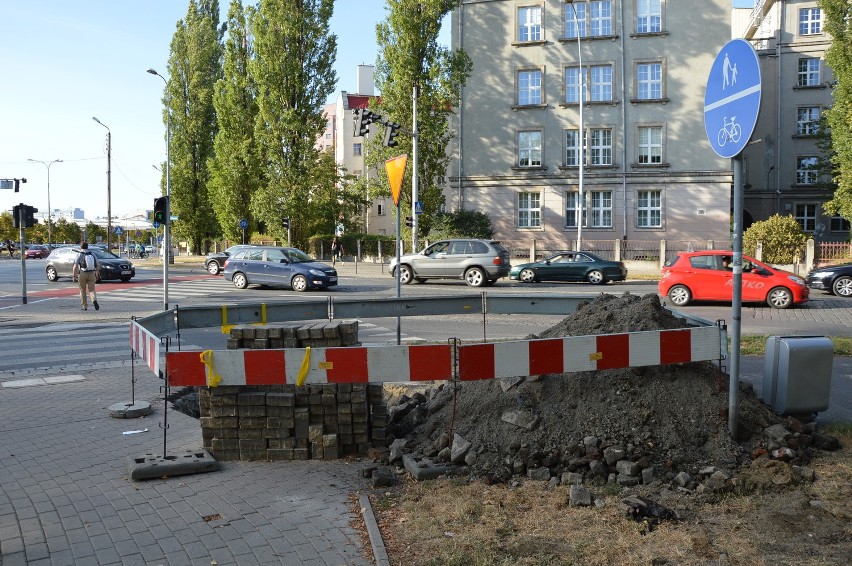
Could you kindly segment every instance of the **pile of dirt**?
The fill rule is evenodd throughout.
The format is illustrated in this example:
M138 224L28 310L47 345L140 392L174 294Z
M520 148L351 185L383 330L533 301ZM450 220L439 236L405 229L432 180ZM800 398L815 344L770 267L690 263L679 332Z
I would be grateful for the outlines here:
M388 461L399 464L407 460L419 467L455 465L455 472L490 482L506 482L522 476L559 483L634 486L663 483L687 491L717 493L743 484L734 477L759 457L784 462L786 470L764 466L752 474L788 474L792 483L809 475L800 469L808 460L815 445L831 445L831 441L819 433L813 423L806 424L774 414L745 383L740 388L738 439L728 433L728 374L715 362L695 362L683 364L447 384L417 395L403 396L390 412ZM663 307L657 295L626 295L604 295L580 304L575 312L535 338L544 338L685 328L691 324ZM750 480L751 486L784 484L771 478Z

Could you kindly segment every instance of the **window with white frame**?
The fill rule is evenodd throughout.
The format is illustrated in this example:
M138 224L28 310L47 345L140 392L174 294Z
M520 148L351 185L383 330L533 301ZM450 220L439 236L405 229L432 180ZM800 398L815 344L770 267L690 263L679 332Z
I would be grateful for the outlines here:
M830 218L830 230L833 232L850 232L850 221L840 216L834 216Z
M590 209L591 217L591 227L596 228L612 228L612 191L591 191L590 195L591 199Z
M589 2L590 6L589 15L591 36L607 36L612 35L612 2L609 0L603 1L593 1Z
M637 226L641 228L658 228L662 226L661 190L640 190L637 194Z
M662 0L636 0L637 18L637 33L658 33L662 31Z
M612 101L613 97L612 84L612 78L613 70L612 65L595 65L590 67L590 77L591 101L599 102L604 101Z
M360 143L354 143L353 146L353 156L358 156L362 155L362 144Z
M796 161L797 166L796 173L796 183L805 185L816 184L818 175L817 168L817 157L813 156L797 156Z
M377 216L382 216L386 215L387 208L385 203L377 203Z
M818 131L821 110L819 106L810 106L806 107L799 107L797 110L797 129L796 133L799 135L816 135Z
M565 131L565 166L570 167L578 167L580 162L579 151L580 146L579 141L580 137L578 129L569 129Z
M817 204L795 204L795 218L805 232L814 232L816 225L816 218Z
M518 135L518 167L540 167L542 164L542 132L539 130L521 131Z
M798 77L797 86L817 86L820 82L820 62L818 58L800 58L798 61Z
M542 40L542 29L541 22L542 10L541 6L525 6L518 8L518 41L523 42L536 42Z
M651 62L649 63L641 63L636 65L637 95L638 99L662 99L662 62Z
M570 191L566 193L565 208L565 228L578 228L579 208L579 193L576 191ZM587 211L585 207L583 209L583 226L587 225Z
M538 105L542 103L542 74L540 70L528 70L518 71L518 105Z
M565 3L564 8L564 38L576 38L579 32L579 37L596 36L612 36L613 23L612 18L612 0L594 0L586 2Z
M586 83L585 70L578 67L566 67L564 75L565 77L565 102L569 104L578 104L580 101L580 93L583 92L583 101L587 101L587 95L585 91ZM579 83L582 79L582 85Z
M569 38L577 38L578 34L581 38L587 36L587 28L586 24L587 18L586 8L587 6L586 2L578 2L570 3L564 3L564 37Z
M822 15L821 9L817 7L811 8L803 8L799 10L799 35L812 35L821 33Z
M537 192L523 192L518 194L518 228L537 228L541 226L541 194Z
M590 130L590 140L589 163L596 166L612 165L612 160L613 150L612 146L613 134L612 129L606 128L594 128Z
M662 126L638 127L637 137L638 143L638 163L645 165L662 164Z

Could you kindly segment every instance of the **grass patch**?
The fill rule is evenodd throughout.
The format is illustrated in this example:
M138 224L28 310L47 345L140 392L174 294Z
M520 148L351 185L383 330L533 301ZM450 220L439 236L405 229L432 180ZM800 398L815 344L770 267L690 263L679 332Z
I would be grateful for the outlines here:
M765 354L765 348L768 336L764 335L741 335L740 340L740 355L752 355L761 356ZM835 356L852 356L852 338L848 337L830 337L833 344ZM729 351L730 349L730 335L728 341Z

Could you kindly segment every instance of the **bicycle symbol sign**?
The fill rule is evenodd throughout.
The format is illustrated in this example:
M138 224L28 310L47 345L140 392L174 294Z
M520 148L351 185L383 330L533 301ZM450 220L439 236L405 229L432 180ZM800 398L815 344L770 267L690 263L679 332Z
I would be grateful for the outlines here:
M761 95L761 79L758 58L750 43L741 39L735 39L726 44L717 56L709 73L705 94L704 113L705 131L712 148L721 157L730 158L739 154L748 142L754 130L759 112Z

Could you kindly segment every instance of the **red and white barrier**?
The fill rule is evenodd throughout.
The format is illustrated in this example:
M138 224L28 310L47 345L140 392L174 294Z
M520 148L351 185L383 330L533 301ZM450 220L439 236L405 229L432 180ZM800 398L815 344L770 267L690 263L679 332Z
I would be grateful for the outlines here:
M130 347L138 356L144 360L146 364L153 372L159 376L160 372L160 339L155 335L146 329L134 320L131 320L130 327Z

